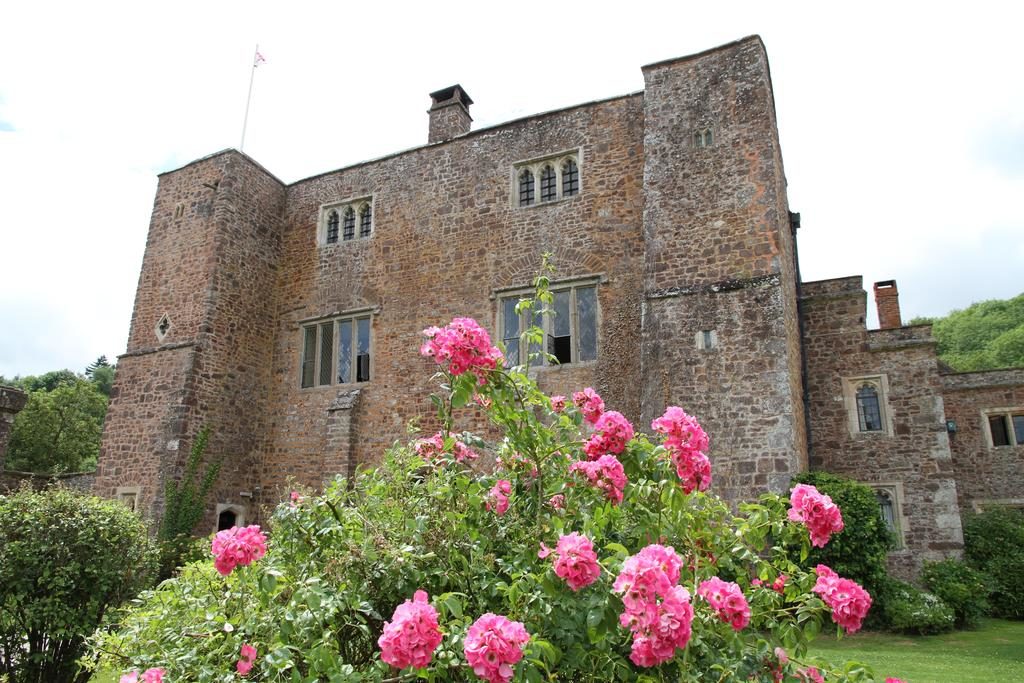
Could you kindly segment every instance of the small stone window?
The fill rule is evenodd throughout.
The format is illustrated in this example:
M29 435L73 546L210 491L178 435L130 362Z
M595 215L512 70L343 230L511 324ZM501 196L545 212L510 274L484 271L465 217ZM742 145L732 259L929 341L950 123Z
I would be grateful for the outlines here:
M893 432L892 422L887 403L888 384L886 375L849 378L843 380L843 393L848 415L849 428L852 436L883 435L891 436Z
M550 165L546 165L541 171L540 180L540 202L549 202L557 199L557 180L554 168Z
M519 199L519 207L529 206L533 204L535 199L534 180L533 173L528 169L524 169L519 175L518 185Z
M130 487L118 487L115 492L115 499L128 507L131 511L137 511L140 488L135 486Z
M709 351L715 349L718 343L718 336L716 331L712 329L707 330L702 330L696 333L696 345L699 350Z
M363 197L340 202L336 202L322 206L320 212L320 225L318 231L318 242L321 246L334 245L343 242L353 241L357 239L357 222L359 239L369 238L373 231L373 210L371 197Z
M339 227L340 221L338 212L332 209L329 213L327 226L326 241L328 243L337 243L339 236Z
M580 151L570 151L539 159L518 163L513 166L515 180L513 198L513 205L520 207L525 207L552 203L578 195L580 191ZM536 185L539 179L539 197Z
M986 411L985 415L988 423L989 447L1000 447L1024 445L1024 407L1015 409L1001 409Z
M710 127L696 130L693 135L693 146L697 148L706 148L713 145L713 134L712 129Z
M370 378L371 340L371 316L368 312L302 325L302 352L300 378L300 388L368 382Z
M544 343L543 354L539 345L531 344L529 351L529 364L534 367L545 365L564 365L595 360L597 355L598 304L596 281L590 281L568 286L553 285L551 291L553 300L549 307L551 315L543 315L538 311L534 311L532 324L528 312L516 312L519 301L530 296L533 292L529 290L502 296L499 300L499 323L508 366L520 365L527 362L526 354L522 353L524 343L523 334L531 324L541 328L544 333Z
M869 383L864 383L857 389L856 396L859 430L863 432L882 431L881 412L877 387Z
M222 503L217 505L215 513L216 515L216 531L221 531L229 529L233 527L240 527L245 525L245 507L240 505Z
M164 314L156 325L155 333L159 341L163 341L171 328L171 322L167 314Z
M893 533L897 543L897 550L904 547L904 523L902 511L902 483L898 482L887 483L871 484L876 496L879 508L879 513L887 528Z

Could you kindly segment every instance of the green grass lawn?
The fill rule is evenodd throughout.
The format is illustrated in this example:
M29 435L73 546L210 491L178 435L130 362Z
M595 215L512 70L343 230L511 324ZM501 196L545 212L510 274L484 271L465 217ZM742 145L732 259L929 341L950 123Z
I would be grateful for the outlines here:
M990 683L994 681L1024 681L1024 622L985 620L980 630L955 632L936 636L904 636L881 633L858 634L838 640L820 637L815 642L811 653L833 662L855 660L871 665L879 682L889 676L900 678L909 683Z

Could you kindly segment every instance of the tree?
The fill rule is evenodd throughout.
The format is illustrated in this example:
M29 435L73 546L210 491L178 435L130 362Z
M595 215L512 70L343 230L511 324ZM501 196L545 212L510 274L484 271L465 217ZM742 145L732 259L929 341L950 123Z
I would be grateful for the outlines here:
M92 363L86 367L85 374L87 377L92 378L96 370L102 368L107 368L111 367L105 355L101 355Z
M1024 366L1024 293L1011 299L978 302L962 310L956 310L942 318L914 318L912 324L931 323L938 343L939 358L959 372L992 369L1003 367Z
M60 383L51 391L41 387L31 391L25 407L15 418L8 450L6 467L11 470L51 473L81 470L95 467L108 398L90 381L75 377L73 381Z
M116 372L116 366L108 365L96 367L91 373L90 378L98 390L103 394L109 398L111 393L112 388Z
M0 496L0 626L0 679L18 683L83 683L91 678L91 672L80 670L77 660L85 653L85 639L99 626L107 612L149 585L155 566L155 554L143 520L122 504L57 488L38 493L26 488L8 496Z
M70 384L75 382L80 379L79 375L67 369L52 371L37 376L29 375L22 378L15 378L16 386L27 392L31 392L39 390L52 391L62 384Z

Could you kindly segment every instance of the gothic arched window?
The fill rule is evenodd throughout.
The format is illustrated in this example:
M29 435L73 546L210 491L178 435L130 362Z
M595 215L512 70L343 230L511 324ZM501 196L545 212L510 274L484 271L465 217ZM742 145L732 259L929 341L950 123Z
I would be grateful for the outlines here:
M562 166L562 193L563 197L575 196L579 191L579 171L575 160L569 159Z
M359 237L368 237L371 232L372 217L370 205L368 204L363 204L359 212L359 224L360 226Z
M540 202L549 202L557 199L557 179L554 167L550 165L545 165L542 170L540 176Z
M343 223L343 240L347 241L353 239L355 235L355 210L350 206L345 209Z
M518 182L519 194L519 206L528 206L534 204L535 198L535 183L533 174L529 169L525 169L520 173Z
M339 216L337 211L333 210L329 213L327 225L326 240L327 243L335 243L338 241L339 233Z

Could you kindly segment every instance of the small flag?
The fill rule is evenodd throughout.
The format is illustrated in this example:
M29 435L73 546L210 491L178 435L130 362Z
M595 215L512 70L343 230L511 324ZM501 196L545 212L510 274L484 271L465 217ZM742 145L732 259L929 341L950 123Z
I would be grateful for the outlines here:
M265 63L266 60L261 53L257 50L254 57L254 65L253 63L254 68L261 63Z

